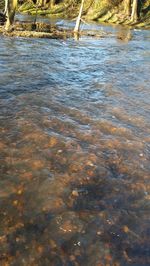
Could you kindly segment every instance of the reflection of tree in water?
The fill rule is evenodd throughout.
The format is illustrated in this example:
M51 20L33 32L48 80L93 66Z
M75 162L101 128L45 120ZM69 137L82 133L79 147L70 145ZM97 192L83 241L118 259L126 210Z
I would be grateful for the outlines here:
M117 30L117 39L122 40L120 41L126 42L130 41L132 39L132 35L131 30L128 26L127 28L125 27L118 27Z

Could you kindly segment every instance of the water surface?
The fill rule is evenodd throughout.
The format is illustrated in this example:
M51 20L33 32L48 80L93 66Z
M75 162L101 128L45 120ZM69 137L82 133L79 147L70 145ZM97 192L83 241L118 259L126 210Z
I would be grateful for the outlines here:
M84 37L79 41L71 40L53 40L0 37L0 124L1 130L0 157L0 265L27 266L37 265L72 266L111 266L150 265L150 221L149 217L150 205L150 91L149 72L150 66L149 31L131 30L124 28L98 26L93 24L94 29L105 32L105 38L96 38ZM59 21L59 25L65 22Z

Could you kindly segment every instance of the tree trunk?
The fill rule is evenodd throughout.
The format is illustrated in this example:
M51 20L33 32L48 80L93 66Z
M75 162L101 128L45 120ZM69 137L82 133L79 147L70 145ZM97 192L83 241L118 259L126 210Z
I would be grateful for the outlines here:
M131 8L130 10L131 0L125 0L124 3L124 5L125 15L130 16L130 12Z
M8 4L8 0L5 0L5 5L4 14L6 15Z
M9 30L14 21L15 13L17 5L17 0L5 0L5 4L7 1L6 13L7 19L5 27L6 30Z
M55 0L50 0L51 5L50 3L52 9L53 6L54 8L55 2Z
M37 3L38 8L39 7L43 7L44 0L38 0Z
M57 1L53 0L49 0L48 4L48 8L53 8L55 6L55 2Z
M138 0L133 0L132 10L131 19L132 21L136 22L138 18Z
M80 8L78 18L77 16L76 24L74 30L75 33L78 33L80 29L80 25L82 12L84 3L84 0L82 0Z

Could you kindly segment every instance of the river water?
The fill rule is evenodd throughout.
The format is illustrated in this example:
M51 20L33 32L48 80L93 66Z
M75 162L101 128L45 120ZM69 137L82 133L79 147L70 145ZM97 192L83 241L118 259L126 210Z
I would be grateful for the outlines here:
M94 266L150 266L150 147L150 83L149 79L150 61L150 52L149 48L150 32L142 30L131 30L124 28L100 26L92 24L96 29L105 33L103 38L82 37L78 42L73 39L65 40L53 40L0 37L0 44L0 134L1 138L0 151L0 265L27 266L37 265L42 266Z

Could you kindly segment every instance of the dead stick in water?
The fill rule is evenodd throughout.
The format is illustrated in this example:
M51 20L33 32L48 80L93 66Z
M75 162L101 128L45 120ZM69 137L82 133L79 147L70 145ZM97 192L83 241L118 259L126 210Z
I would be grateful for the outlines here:
M36 12L34 20L34 31L36 28L37 16L38 6L37 2L36 4Z

